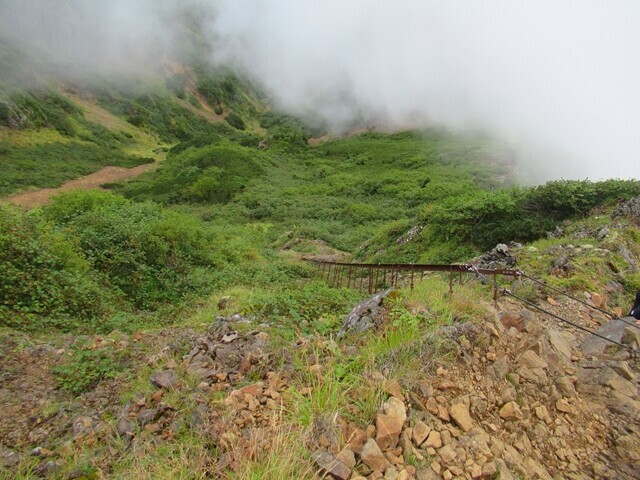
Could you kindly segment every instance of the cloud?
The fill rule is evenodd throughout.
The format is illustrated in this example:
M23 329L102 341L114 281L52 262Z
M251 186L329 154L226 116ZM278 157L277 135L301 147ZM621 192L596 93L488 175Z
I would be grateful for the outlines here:
M634 0L603 2L595 0L530 1L518 0L401 0L393 2L357 0L312 2L289 0L221 0L214 28L223 43L218 43L218 59L235 63L262 81L281 107L297 113L320 115L340 131L357 119L362 123L398 127L420 123L440 123L456 128L482 128L512 143L520 154L522 175L529 179L635 177L640 147L640 53L640 3Z
M176 40L179 30L175 18L184 4L195 9L199 4L193 0L182 2L174 0L0 0L0 39L25 52L31 57L39 60L37 75L44 76L54 73L57 77L72 78L88 74L115 75L132 75L143 74L162 66L168 56L176 52Z

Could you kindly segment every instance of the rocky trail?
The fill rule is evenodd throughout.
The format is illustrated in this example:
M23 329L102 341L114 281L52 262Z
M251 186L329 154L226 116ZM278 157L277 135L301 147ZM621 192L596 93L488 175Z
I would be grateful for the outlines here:
M441 334L450 336L456 344L457 360L454 365L437 367L434 377L425 379L412 391L405 391L398 385L387 389L392 396L382 407L373 424L365 430L355 428L346 432L346 448L316 452L317 463L334 478L417 478L421 479L484 478L577 478L637 478L640 473L640 405L638 393L638 364L625 350L609 354L604 350L586 357L582 352L580 336L566 328L560 329L541 320L528 310L517 310L517 305L507 302L494 321L483 325L466 324L445 329ZM625 324L623 338L637 350L640 345L640 330ZM416 460L426 460L430 467L419 470L410 464ZM350 467L360 475L351 477Z
M640 405L638 364L626 351L606 349L583 355L584 334L543 320L510 300L501 302L491 321L446 326L436 335L449 340L455 360L435 362L430 373L412 382L375 373L369 381L378 383L388 397L370 423L364 426L337 414L304 435L303 442L314 466L307 474L339 479L435 479L590 478L631 479L640 476ZM2 352L2 399L13 398L11 416L2 415L2 462L9 468L25 458L42 458L38 468L41 476L55 476L65 449L105 445L100 470L108 476L110 464L127 451L143 450L148 443L169 442L184 429L193 429L214 445L219 456L205 460L201 470L216 478L228 478L227 472L240 472L248 460L267 455L286 426L284 419L292 401L293 353L304 344L274 350L269 333L249 319L237 315L218 318L204 335L185 329L168 330L150 337L94 338L97 345L108 343L124 348L133 347L132 361L150 366L146 390L123 404L119 398L120 380L107 381L75 402L51 387L53 382L44 367L65 354L64 349L37 343L21 350L19 357ZM624 342L640 347L639 330L626 326ZM308 367L311 376L321 375L323 359L317 356ZM377 319L384 322L385 298L375 297ZM311 397L321 385L313 382L298 391ZM190 409L176 406L177 398L189 398ZM57 397L67 407L52 408L51 399ZM62 447L53 448L57 437L68 438ZM558 302L551 308L570 309L574 306ZM372 312L359 306L354 311L366 316ZM349 350L348 336L340 342L340 348ZM583 314L581 320L590 325L596 321ZM320 345L333 341L317 339ZM124 445L124 452L113 445Z

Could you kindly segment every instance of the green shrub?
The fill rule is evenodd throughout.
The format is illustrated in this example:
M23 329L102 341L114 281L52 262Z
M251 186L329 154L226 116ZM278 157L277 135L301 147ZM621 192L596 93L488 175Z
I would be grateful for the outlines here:
M2 102L0 100L0 125L8 126L10 124L11 118L11 109L8 103Z
M206 173L198 178L187 190L187 196L198 202L211 202L215 201L221 187L220 179L224 170L216 167L212 167L207 169L206 168Z
M347 314L351 308L357 304L362 295L356 291L345 289L336 289L329 287L324 281L312 281L296 288L288 288L278 292L266 292L257 300L252 308L251 313L270 318L288 317L298 323L303 320L314 323L323 317L332 317L337 314Z
M36 215L29 215L12 208L0 206L0 270L2 274L0 281L0 324L27 330L41 328L47 325L63 329L72 327L70 318L83 318L85 322L104 314L110 295L100 288L97 277L90 271L90 265L78 250L74 241L54 229L51 224L44 222Z
M239 130L245 130L246 126L244 120L238 115L233 112L230 112L225 119L228 124L235 128Z
M189 292L197 292L202 287L191 274L196 266L210 266L211 238L197 221L190 217L162 210L159 206L151 204L137 204L107 192L90 192L72 192L58 196L51 206L44 208L45 215L56 224L64 227L65 234L77 240L79 248L95 270L108 278L109 282L138 308L149 308L158 303L179 300Z
M561 221L585 215L595 207L612 204L620 198L626 198L640 194L640 183L632 180L608 180L603 182L579 181L551 181L533 188L515 188L493 192L476 190L469 192L463 197L452 198L430 208L423 221L429 225L428 230L433 241L454 241L460 244L469 244L482 249L490 249L498 243L507 243L511 241L531 241L541 237Z
M264 172L264 155L252 149L233 144L226 140L217 140L212 144L200 147L207 142L207 137L199 136L174 148L167 159L154 175L151 181L140 183L132 182L125 188L125 195L139 200L148 199L168 203L187 201L203 203L227 203L244 189L250 180L259 176Z

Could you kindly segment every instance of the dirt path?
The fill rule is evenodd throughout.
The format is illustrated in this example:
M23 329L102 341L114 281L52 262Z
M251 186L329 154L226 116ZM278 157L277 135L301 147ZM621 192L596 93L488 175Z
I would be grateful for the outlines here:
M59 187L55 188L47 188L27 191L12 195L2 200L10 203L30 209L42 205L50 203L52 197L56 194L66 191L77 189L87 190L98 188L103 184L125 180L135 177L154 168L157 164L145 164L130 168L108 166L98 171L83 177L66 182Z

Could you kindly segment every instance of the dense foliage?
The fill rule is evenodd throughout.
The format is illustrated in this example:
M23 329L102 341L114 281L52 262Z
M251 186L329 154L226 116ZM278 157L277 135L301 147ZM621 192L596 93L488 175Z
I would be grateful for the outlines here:
M87 90L91 101L49 87L29 92L0 83L0 196L31 186L53 186L109 165L131 166L161 158L157 168L125 184L110 185L115 193L79 192L58 196L51 205L28 213L9 207L0 207L0 322L15 328L34 329L49 326L64 330L134 329L137 322L165 322L194 300L238 288L246 298L237 301L237 311L276 322L287 317L306 331L325 329L358 298L353 292L334 290L314 280L314 272L298 260L299 255L320 250L341 251L363 261L447 263L466 260L499 242L540 238L562 221L586 215L593 209L640 193L639 182L614 180L604 182L558 181L531 188L513 187L508 149L481 134L455 134L441 128L386 134L371 132L310 146L309 139L325 133L293 116L267 110L258 88L230 70L214 70L196 63L153 85L138 86L95 80Z
M449 200L429 211L423 218L424 223L429 225L428 232L432 241L443 242L454 240L459 245L470 244L481 249L489 249L501 242L518 241L530 241L544 236L546 232L552 230L561 221L586 215L595 207L614 204L618 200L640 195L640 183L632 180L609 180L600 182L563 180L550 182L533 188L517 188L492 192L484 192Z
M0 283L0 323L18 328L45 328L49 326L72 328L76 327L75 318L91 319L103 314L109 299L109 292L101 288L98 276L91 271L89 261L79 253L72 240L54 228L52 224L35 215L27 215L15 209L0 206L0 269L2 276Z
M312 278L315 272L303 264L288 262L269 252L268 243L273 239L268 229L245 227L232 228L208 225L194 216L163 208L156 204L133 202L113 193L92 191L78 191L58 196L50 206L29 213L7 206L0 207L0 268L3 274L0 284L0 324L26 330L47 328L107 332L115 328L130 330L138 327L131 314L161 312L167 308L185 307L195 298L236 285L253 285L255 302L245 307L246 313L277 319L284 315L311 321L319 313L344 309L358 297L352 292L337 292L325 286L312 285L299 289L298 283ZM155 321L174 321L162 313ZM154 317L147 317L146 322L154 321Z
M8 208L2 208L1 225L0 263L3 273L0 296L3 300L2 310L7 322L16 326L31 322L36 315L41 315L50 323L63 327L70 317L92 321L113 310L112 302L136 308L152 309L165 302L179 301L188 295L201 293L206 283L199 270L214 267L212 252L213 236L205 231L196 219L161 209L151 204L136 204L112 194L95 192L78 192L60 196L50 207L30 215Z
M267 163L264 156L254 150L234 144L219 137L209 137L209 144L184 147L180 145L174 149L169 157L158 171L147 179L130 183L129 195L137 199L151 199L167 203L186 201L211 204L228 202L239 192L245 188L250 180L259 176L264 172Z

